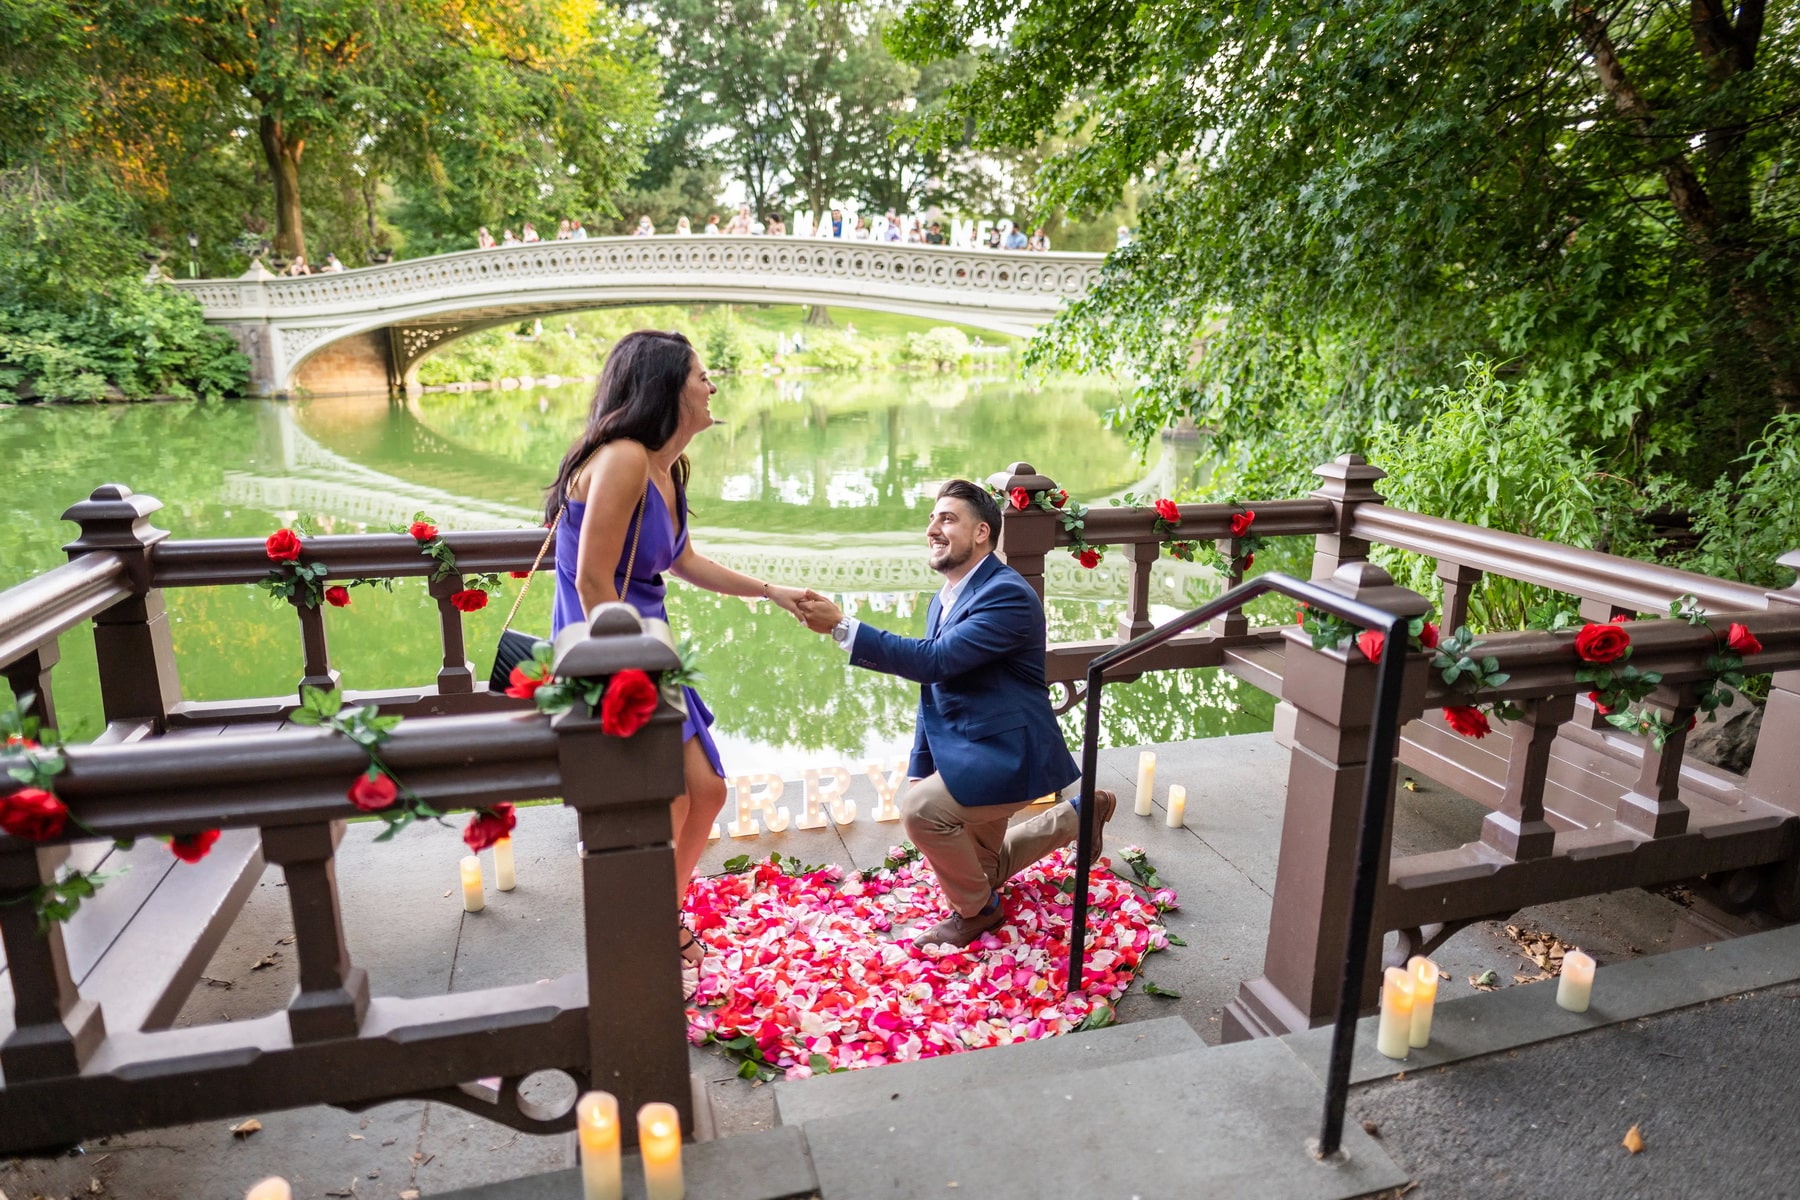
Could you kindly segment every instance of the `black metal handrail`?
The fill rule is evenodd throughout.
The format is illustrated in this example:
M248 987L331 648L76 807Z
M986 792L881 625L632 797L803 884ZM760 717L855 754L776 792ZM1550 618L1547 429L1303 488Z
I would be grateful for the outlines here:
M1316 1154L1325 1159L1340 1149L1364 965L1368 952L1384 823L1383 812L1392 784L1392 765L1397 748L1408 617L1387 612L1324 587L1278 573L1268 573L1247 582L1145 634L1094 658L1088 666L1081 794L1078 817L1077 872L1067 986L1070 993L1080 989L1085 948L1101 694L1106 670L1127 662L1202 623L1273 591L1386 636L1379 667L1364 784L1348 929L1327 1081L1325 1109Z

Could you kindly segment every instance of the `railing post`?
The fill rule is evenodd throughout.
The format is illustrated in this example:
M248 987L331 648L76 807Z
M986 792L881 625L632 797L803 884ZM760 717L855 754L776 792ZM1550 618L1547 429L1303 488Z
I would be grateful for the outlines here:
M1149 615L1150 593L1152 569L1160 556L1162 545L1158 542L1128 543L1124 548L1131 562L1127 611L1119 617L1117 624L1118 637L1121 642L1130 640L1150 631L1154 627Z
M26 714L36 716L45 728L57 728L57 724L53 692L52 669L60 660L59 642L53 638L35 647L17 659L0 667L15 698L30 694L33 698Z
M1791 811L1800 812L1800 669L1774 673L1748 775L1751 790L1756 794ZM1767 593L1771 612L1800 607L1800 577L1786 590ZM1777 559L1781 564L1800 573L1800 548Z
M665 700L649 723L628 739L605 735L598 717L580 704L555 719L564 802L578 814L585 930L590 1084L617 1095L628 1141L638 1107L654 1100L675 1104L685 1130L693 1131L685 1019L678 951L676 891L670 803L685 790L680 712ZM611 676L628 667L655 672L679 665L665 632L648 631L630 606L616 603L596 607L588 624L568 627L556 641L555 673L568 678Z
M340 674L331 664L322 609L307 604L297 595L289 599L300 625L303 656L303 674L299 684L301 688L311 687L325 691L337 690Z
M1622 826L1653 838L1682 834L1687 830L1690 812L1679 798L1680 773L1690 724L1697 710L1694 684L1684 684L1662 690L1673 692L1673 698L1662 705L1671 711L1668 719L1672 727L1660 749L1646 738L1639 776L1632 789L1621 795L1616 808L1616 821Z
M1549 857L1554 849L1555 830L1544 817L1543 800L1550 757L1560 726L1571 718L1575 709L1573 694L1524 702L1523 713L1512 734L1501 807L1484 818L1480 841L1518 861Z
M1021 574L1043 601L1045 594L1045 556L1055 548L1058 519L1034 506L1020 511L1012 508L1007 498L1014 487L1022 487L1033 493L1057 489L1054 481L1038 472L1028 463L1016 462L1005 470L990 476L987 483L1001 491L1002 528L999 532L996 550L1001 560Z
M264 828L262 838L264 861L282 866L291 905L299 964L299 985L287 1009L291 1034L296 1044L357 1036L370 999L367 971L352 964L344 933L340 900L335 875L335 850L345 831L342 820L327 823Z
M113 552L125 562L135 595L94 616L94 629L104 717L108 723L120 720L150 720L159 732L166 730L168 715L182 697L162 591L152 586L152 548L170 535L152 526L147 518L163 505L150 496L137 496L122 484L104 484L62 514L62 519L79 524L81 536L64 547L71 559L92 553Z
M1346 454L1315 469L1314 473L1325 482L1311 495L1331 502L1334 512L1333 532L1316 535L1312 578L1317 579L1332 577L1344 563L1366 561L1370 548L1369 541L1350 537L1350 529L1358 505L1367 503L1382 504L1386 499L1374 490L1374 484L1385 476L1385 472L1371 465L1359 454Z
M1440 559L1436 565L1436 576L1443 583L1442 630L1452 633L1467 623L1470 601L1474 590L1485 574L1479 569Z
M53 922L40 933L35 913L27 898L36 887L53 879L57 869L70 855L66 845L44 848L16 842L0 858L0 943L4 944L13 996L15 1027L0 1047L0 1067L9 1085L77 1074L106 1033L99 1004L81 997L70 972L61 924Z
M474 667L467 657L463 615L451 602L450 597L465 588L463 576L454 572L441 579L429 581L429 594L436 600L439 609L442 647L442 665L437 676L437 686L440 695L471 694L474 690Z
M1215 545L1224 557L1227 565L1222 582L1222 590L1228 591L1243 582L1243 573L1238 564L1240 559L1239 540L1233 536L1216 540ZM1248 633L1248 619L1240 609L1221 614L1209 624L1210 632L1216 637L1238 637Z
M1228 1041L1289 1033L1329 1021L1335 1011L1344 964L1346 930L1341 906L1351 889L1378 668L1356 648L1315 650L1303 630L1288 629L1282 695L1297 711L1264 974L1241 985L1237 997L1224 1009L1223 1036ZM1428 611L1426 598L1394 585L1388 573L1371 564L1348 562L1324 586L1383 610L1410 617ZM1427 680L1427 657L1417 652L1408 658L1400 712L1402 722L1419 714ZM1372 1002L1381 946L1383 902L1378 899L1363 987L1365 1004ZM1392 794L1387 798L1378 879L1387 880L1392 812Z

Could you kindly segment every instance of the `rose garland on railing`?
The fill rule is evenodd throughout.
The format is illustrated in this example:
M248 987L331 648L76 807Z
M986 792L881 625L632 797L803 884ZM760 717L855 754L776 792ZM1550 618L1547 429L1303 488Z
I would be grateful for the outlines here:
M282 528L265 538L265 550L268 558L276 565L259 585L277 600L297 601L308 608L317 608L323 602L342 607L349 603L348 591L339 585L326 589L321 581L328 575L328 568L323 563L304 563L300 561L304 548L301 536L293 530Z
M1426 615L1412 617L1408 623L1408 646L1413 651L1432 651L1429 667L1439 673L1446 684L1470 696L1502 686L1510 679L1495 657L1478 655L1480 643L1464 625L1447 636ZM1344 648L1353 643L1370 662L1379 660L1385 645L1385 633L1362 629L1352 622L1302 603L1296 616L1315 649ZM1442 710L1445 721L1459 735L1480 739L1492 731L1491 718L1505 723L1523 714L1510 700L1496 700L1481 704L1446 705Z
M430 577L433 583L458 572L456 558L433 521L423 512L417 512L405 531L417 542L422 553L437 564ZM490 594L501 589L502 583L498 573L481 573L464 579L465 587L449 597L450 603L461 612L472 613L487 606Z
M277 600L296 601L308 608L318 608L322 603L339 609L352 605L351 588L366 586L393 589L396 580L388 577L352 579L345 584L327 586L322 582L330 572L323 563L303 563L305 530L283 529L276 531L265 540L265 553L275 565L259 585ZM409 525L394 530L412 535L421 552L436 564L429 578L433 583L458 572L456 559L436 525L421 511ZM486 608L491 594L503 588L499 573L480 573L465 579L466 586L449 597L450 603L461 612L470 613ZM524 578L529 572L514 571L514 578Z
M42 842L57 838L71 824L92 836L100 836L73 815L54 790L54 779L67 768L59 735L29 712L35 696L28 692L16 698L12 709L0 711L0 739L8 753L23 754L24 765L8 769L8 775L22 786L0 798L0 830L23 840ZM93 897L102 883L120 872L87 872L65 867L49 882L38 885L22 898L31 904L42 932L53 922L66 922L79 908L83 900ZM205 857L220 836L220 830L205 830L194 834L161 838L181 862L196 863ZM114 838L115 847L130 851L136 840L129 838Z
M1084 532L1087 507L1071 499L1066 489L1045 490L1034 493L1023 487L1015 487L1005 492L990 483L987 490L1004 506L1020 511L1035 507L1058 518L1062 528L1070 539L1070 554L1084 569L1095 569L1104 558L1105 547L1090 545L1085 539Z
M1112 505L1151 509L1156 513L1153 529L1162 541L1163 550L1175 559L1208 565L1222 574L1242 574L1252 567L1257 553L1267 541L1252 531L1256 517L1255 510L1247 508L1231 515L1229 522L1230 536L1234 543L1235 556L1228 556L1215 542L1184 539L1179 536L1182 519L1178 503L1167 497L1153 499L1132 493L1111 499Z
M573 679L554 676L552 669L553 648L547 641L535 642L530 660L513 668L505 694L515 698L532 700L539 711L554 715L570 710L578 700L600 714L603 732L613 736L631 737L654 715L659 689L642 670L625 669L606 679ZM676 648L679 667L661 672L660 691L674 700L683 689L705 679L697 664L697 654L691 642L684 639Z
M1594 686L1588 697L1611 726L1645 737L1659 751L1678 728L1658 711L1640 704L1661 682L1662 676L1655 672L1640 672L1629 666L1616 666L1631 656L1630 634L1622 626L1631 619L1623 616L1604 624L1589 623L1578 632L1574 650L1584 664L1575 677ZM1670 604L1670 617L1708 630L1714 637L1716 646L1705 662L1710 676L1695 689L1696 712L1685 728L1694 729L1702 713L1708 723L1716 721L1718 710L1735 702L1732 689L1744 686L1744 656L1762 652L1762 644L1748 628L1734 621L1721 636L1694 595L1685 594Z

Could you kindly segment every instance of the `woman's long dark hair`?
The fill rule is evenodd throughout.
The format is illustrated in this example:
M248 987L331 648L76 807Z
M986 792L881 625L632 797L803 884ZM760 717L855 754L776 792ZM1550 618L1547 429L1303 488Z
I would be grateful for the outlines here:
M696 356L690 341L679 332L644 330L627 334L616 343L606 359L585 426L563 458L554 482L546 491L545 520L550 522L562 508L572 476L603 444L628 437L654 452L665 445L678 429L681 397ZM685 483L687 466L685 455L675 469L677 485Z

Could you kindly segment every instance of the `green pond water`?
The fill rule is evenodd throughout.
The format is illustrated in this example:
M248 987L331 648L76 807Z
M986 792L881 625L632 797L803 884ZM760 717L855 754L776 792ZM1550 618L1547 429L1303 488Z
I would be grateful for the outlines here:
M583 418L591 387L427 394L405 403L381 397L97 407L0 407L0 454L14 466L0 529L0 588L66 561L60 547L76 533L58 514L102 482L118 482L164 502L152 522L178 538L259 536L303 518L323 533L391 530L422 509L447 530L535 526L541 488ZM1011 380L892 373L866 378L814 374L794 380L724 378L713 409L726 423L695 440L691 489L693 536L703 553L763 577L837 594L858 617L918 637L937 578L926 568L923 530L939 482L954 475L982 479L1015 461L1028 461L1090 505L1125 490L1160 490L1192 465L1172 449L1146 465L1102 420L1112 392L1082 380L1030 386ZM916 687L849 667L843 653L778 610L672 584L671 623L697 644L728 772L798 770L901 756L910 744ZM250 586L172 590L167 596L184 695L206 700L284 693L295 685L301 656L294 614ZM372 688L429 682L439 666L436 612L420 581L404 581L392 592L357 588L353 607L326 612L332 655L347 687ZM1268 729L1273 699L1218 672L1174 672L1106 690L1105 743L1128 744ZM1111 634L1126 591L1123 570L1084 571L1061 553L1051 560L1048 608L1052 641ZM92 737L100 726L92 637L80 629L63 637L55 691L66 735ZM1206 570L1164 558L1152 579L1159 620L1217 592ZM471 656L483 678L516 581L501 598L466 621ZM551 588L543 577L527 596L518 627L547 632ZM1079 710L1064 719L1076 745Z

